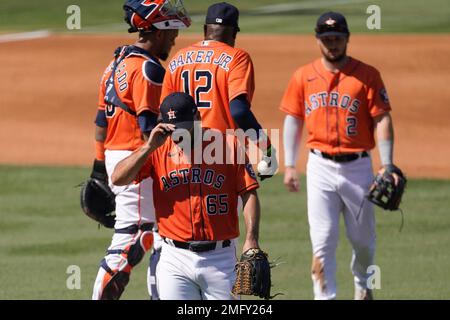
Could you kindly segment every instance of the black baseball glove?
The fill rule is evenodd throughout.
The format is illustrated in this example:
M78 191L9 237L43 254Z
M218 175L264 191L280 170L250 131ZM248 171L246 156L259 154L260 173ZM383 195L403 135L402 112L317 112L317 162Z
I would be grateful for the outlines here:
M89 179L81 185L80 199L82 211L89 217L108 228L114 228L115 216L113 212L115 209L115 196L108 185L108 180L104 161L95 160L94 163L93 170Z
M370 201L384 209L393 211L398 209L407 183L407 180L402 171L397 167L393 165L388 165L383 172L377 174L371 186L367 197ZM398 176L398 180L396 184L396 182L393 173L394 173Z
M260 249L253 248L248 250L241 255L241 260L235 265L236 279L232 291L233 295L254 295L265 299L269 299L273 298L270 294L271 286L271 266L268 260L268 255Z

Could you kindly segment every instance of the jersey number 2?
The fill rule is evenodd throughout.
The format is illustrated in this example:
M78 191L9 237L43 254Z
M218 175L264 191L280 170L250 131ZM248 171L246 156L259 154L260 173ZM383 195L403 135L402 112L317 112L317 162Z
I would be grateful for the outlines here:
M213 76L211 72L207 70L195 70L194 80L195 80L193 89L195 94L195 96L191 93L190 84L190 70L185 70L181 75L183 82L183 86L184 92L190 95L195 97L195 101L198 108L211 108L211 101L207 100L202 100L201 94L210 92L212 87L212 82Z
M346 130L347 136L353 136L357 135L357 118L353 116L350 116L346 118L347 126Z

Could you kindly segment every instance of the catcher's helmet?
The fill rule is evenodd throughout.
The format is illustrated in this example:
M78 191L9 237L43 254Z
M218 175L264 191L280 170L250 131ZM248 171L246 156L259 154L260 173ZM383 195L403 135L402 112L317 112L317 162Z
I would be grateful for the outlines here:
M125 20L130 26L127 32L150 31L156 29L180 29L189 27L191 23L190 18L183 4L182 0L127 0L124 5L123 8L125 12Z

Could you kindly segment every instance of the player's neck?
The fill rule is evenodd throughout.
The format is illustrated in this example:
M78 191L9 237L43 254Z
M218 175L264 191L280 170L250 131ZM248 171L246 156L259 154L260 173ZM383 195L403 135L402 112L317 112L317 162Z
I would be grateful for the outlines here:
M337 73L343 69L345 67L349 60L349 56L345 56L342 60L334 62L329 61L323 57L322 56L321 61L325 69L333 73Z
M223 37L208 37L208 36L204 38L204 41L214 41L224 43L232 47L236 46L235 45L235 41L232 39L227 38Z
M136 41L133 45L136 47L140 48L146 51L153 56L155 56L155 55L152 49L153 47L151 43L149 42L142 42Z

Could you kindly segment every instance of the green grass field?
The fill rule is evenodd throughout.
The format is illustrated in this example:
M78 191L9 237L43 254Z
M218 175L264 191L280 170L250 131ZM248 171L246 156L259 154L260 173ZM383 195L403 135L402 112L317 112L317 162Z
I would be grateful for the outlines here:
M318 15L329 10L338 10L346 15L352 32L363 32L372 34L398 32L416 33L425 32L450 32L450 3L446 0L398 0L394 1L386 0L320 0L316 1L310 0L228 0L238 6L241 11L241 28L243 32L266 33L311 33ZM31 1L1 0L0 5L0 32L23 31L27 30L48 29L58 32L126 32L126 26L123 20L122 6L125 0L101 0L97 1L79 0L49 0ZM185 5L193 18L193 25L187 32L201 32L206 10L209 5L219 1L213 0L184 0ZM67 31L66 26L66 20L69 16L66 12L67 7L72 4L77 4L81 9L81 21L82 29L78 31ZM381 7L381 30L372 31L367 29L366 21L369 16L366 12L368 6L373 4Z
M79 206L79 190L76 186L88 176L90 170L86 168L0 166L0 281L0 299L89 299L98 264L110 240L111 231L103 228L98 229L96 223L84 216ZM375 291L376 299L448 299L450 295L448 268L450 264L450 254L448 248L450 241L450 198L450 181L415 180L411 179L402 206L405 213L405 223L402 233L398 231L401 219L398 213L377 211L378 246L376 263L381 269L381 289ZM303 189L299 195L285 192L280 175L263 183L260 193L263 211L261 230L261 244L274 260L279 257L285 263L273 270L273 292L283 292L282 299L311 299L310 262L311 253L306 215L305 193ZM352 277L349 270L350 248L342 228L338 256L338 273L339 299L352 299ZM123 299L147 299L146 282L146 260L136 268ZM81 290L70 290L66 288L67 269L71 264L81 267Z

